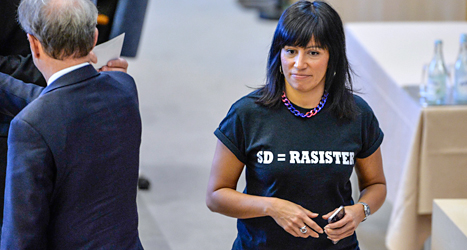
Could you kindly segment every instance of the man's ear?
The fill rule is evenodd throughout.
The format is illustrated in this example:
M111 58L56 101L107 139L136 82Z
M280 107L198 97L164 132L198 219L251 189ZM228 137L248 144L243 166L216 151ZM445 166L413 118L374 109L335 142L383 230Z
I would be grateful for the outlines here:
M92 47L95 47L97 43L98 39L98 30L99 29L95 28L94 42L94 46Z
M30 46L31 52L34 57L38 58L41 56L42 50L42 46L38 39L34 36L30 34L27 34L28 39Z

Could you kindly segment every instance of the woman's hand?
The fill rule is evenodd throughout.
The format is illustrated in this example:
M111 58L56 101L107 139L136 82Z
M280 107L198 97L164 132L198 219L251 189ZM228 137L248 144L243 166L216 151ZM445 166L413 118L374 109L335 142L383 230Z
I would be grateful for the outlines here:
M278 225L293 236L306 238L310 236L315 238L319 237L319 233L324 233L323 229L317 224L312 219L319 215L289 201L273 197L258 196L246 194L236 191L238 180L242 172L244 165L222 142L218 140L211 170L206 197L206 204L211 211L220 213L232 217L244 219L268 216L272 217Z
M310 236L315 238L319 237L318 233L322 234L324 232L322 228L311 219L315 218L319 215L312 212L292 202L277 198L271 198L271 204L270 208L268 208L266 213L274 219L278 225L279 225L286 231L295 237L299 237L306 238Z
M359 201L367 203L370 207L372 213L376 212L384 202L386 195L386 184L382 162L381 150L379 147L373 154L365 158L357 158L355 169L358 178L361 195L360 196ZM365 217L364 209L362 204L357 203L351 206L346 206L345 208L346 214L342 220L324 226L325 232L332 241L335 242L344 238L352 235L355 231L358 225L362 222ZM327 220L333 212L330 212L322 217Z
M328 235L328 239L332 240L336 244L340 240L344 238L348 237L354 234L355 230L365 217L363 208L363 204L357 204L345 207L345 216L340 220L336 222L328 224L324 228L325 233ZM322 215L323 219L327 220L332 214L335 210L323 216Z

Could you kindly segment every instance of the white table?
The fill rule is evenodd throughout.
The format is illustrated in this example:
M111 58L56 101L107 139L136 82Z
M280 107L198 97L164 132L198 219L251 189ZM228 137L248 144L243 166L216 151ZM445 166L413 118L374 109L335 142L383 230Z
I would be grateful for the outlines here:
M432 202L434 198L467 198L467 135L467 106L434 106L424 107L403 89L420 83L422 75L422 66L430 61L433 55L435 39L442 39L446 64L453 64L458 53L460 33L467 33L467 22L444 22L442 23L350 23L345 25L349 61L356 74L354 81L356 88L373 109L385 134L385 138L382 145L383 160L388 189L387 201L392 202L393 208L386 238L386 245L391 250L408 250L421 249L425 241L431 233L431 224Z
M467 199L435 199L433 205L432 241L432 250L457 249L465 249L467 245Z

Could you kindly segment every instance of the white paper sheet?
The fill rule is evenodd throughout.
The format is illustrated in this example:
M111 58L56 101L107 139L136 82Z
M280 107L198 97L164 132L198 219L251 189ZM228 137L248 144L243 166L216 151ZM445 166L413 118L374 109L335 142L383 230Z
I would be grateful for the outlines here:
M91 64L96 68L94 69L98 69L106 65L109 60L116 59L120 57L121 52L125 35L125 33L122 33L122 34L104 43L97 45L93 50L94 54L96 55L97 59L98 60L96 64Z

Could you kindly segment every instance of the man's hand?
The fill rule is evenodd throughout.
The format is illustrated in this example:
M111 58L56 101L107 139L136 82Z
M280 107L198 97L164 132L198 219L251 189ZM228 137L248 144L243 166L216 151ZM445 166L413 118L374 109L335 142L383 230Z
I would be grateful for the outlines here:
M127 73L128 63L125 59L121 58L116 58L118 59L115 59L108 61L107 65L106 65L102 67L98 70L99 72L104 71L119 71Z
M105 71L119 71L127 73L128 63L125 59L121 58L116 58L118 59L109 60L106 65L97 70L100 72ZM97 64L97 58L95 54L91 51L89 55L90 57L90 62L95 64L96 62Z

